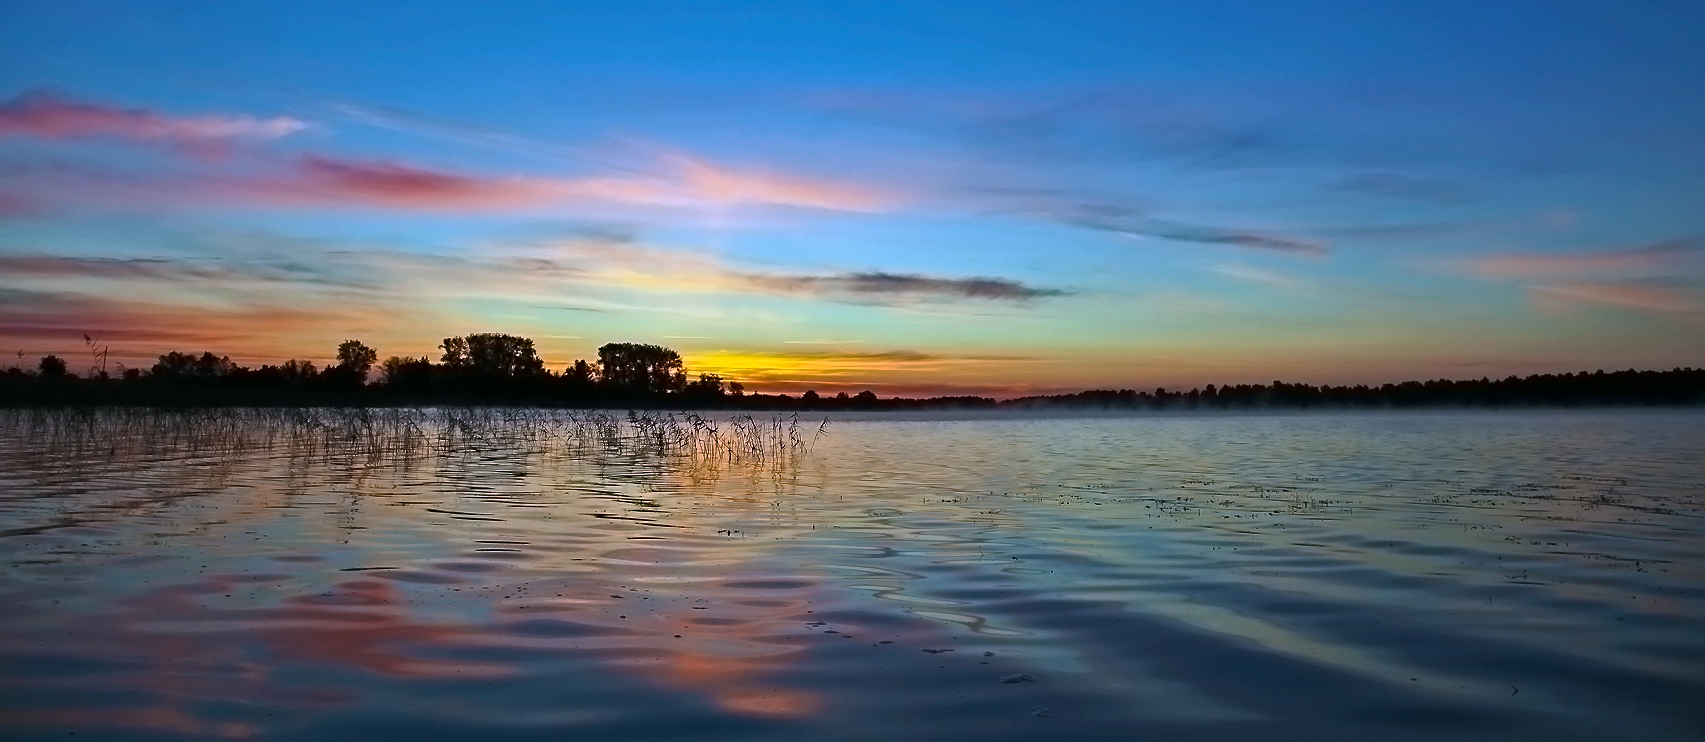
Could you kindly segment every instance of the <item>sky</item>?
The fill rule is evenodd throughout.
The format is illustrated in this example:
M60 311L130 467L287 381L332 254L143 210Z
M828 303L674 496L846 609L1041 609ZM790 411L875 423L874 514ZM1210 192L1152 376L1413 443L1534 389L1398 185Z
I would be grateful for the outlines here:
M103 348L111 364L146 367L165 351L215 351L247 365L332 357L339 341L358 338L387 356L438 356L442 338L482 331L527 336L556 370L610 342L656 343L680 350L691 372L716 372L763 392L997 395L1287 381L1337 384L1705 364L1705 5L1697 2L890 2L107 2L14 0L0 6L0 352L22 367L51 352L84 371Z

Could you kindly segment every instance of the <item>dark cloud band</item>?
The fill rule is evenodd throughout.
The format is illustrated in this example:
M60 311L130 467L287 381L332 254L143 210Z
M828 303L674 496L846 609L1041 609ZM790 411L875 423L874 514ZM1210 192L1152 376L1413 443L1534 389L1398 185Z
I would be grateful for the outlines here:
M1061 296L1068 294L1064 290L1032 287L1013 280L986 277L958 278L941 278L918 275L881 272L855 272L828 276L774 275L744 275L745 280L755 287L785 293L810 294L841 294L859 296L913 296L922 298L975 299L998 301L1025 301L1038 298Z

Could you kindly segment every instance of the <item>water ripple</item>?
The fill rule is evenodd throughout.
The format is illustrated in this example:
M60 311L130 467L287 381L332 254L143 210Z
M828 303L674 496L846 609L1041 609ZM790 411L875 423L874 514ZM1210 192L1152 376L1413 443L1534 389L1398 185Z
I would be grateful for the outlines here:
M1290 415L963 421L883 418L832 423L811 450L733 449L605 436L631 423L596 413L478 411L115 413L60 419L22 411L0 421L0 721L10 738L97 737L338 739L399 738L798 739L1301 738L1694 739L1705 726L1705 573L1705 415L1671 412ZM361 425L406 433L338 436Z

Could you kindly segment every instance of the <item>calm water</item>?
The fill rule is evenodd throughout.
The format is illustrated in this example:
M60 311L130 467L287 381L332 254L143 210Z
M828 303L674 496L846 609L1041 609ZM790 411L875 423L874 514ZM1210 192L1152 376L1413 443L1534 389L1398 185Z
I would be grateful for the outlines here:
M722 443L655 445L658 432L624 421L477 412L392 414L376 422L331 412L173 417L123 413L0 417L0 730L6 738L533 739L1546 739L1700 739L1705 733L1705 415L1697 412L1442 413L968 420L847 419L788 428L720 425Z

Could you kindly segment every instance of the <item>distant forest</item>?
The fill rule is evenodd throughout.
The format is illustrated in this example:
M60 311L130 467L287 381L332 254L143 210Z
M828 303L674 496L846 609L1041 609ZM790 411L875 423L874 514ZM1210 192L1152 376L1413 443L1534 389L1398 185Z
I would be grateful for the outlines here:
M338 346L336 364L322 367L296 360L249 369L212 353L166 353L150 369L124 368L108 373L105 349L88 336L90 368L75 374L66 359L51 355L40 358L34 369L16 366L0 371L0 406L75 405L225 406L389 406L452 405L797 410L1036 409L1189 410L1468 407L1675 406L1705 404L1705 369L1563 373L1498 379L1413 381L1375 386L1318 386L1284 383L1214 386L1184 391L1089 390L1077 393L999 400L985 397L879 398L872 391L824 396L810 390L799 396L748 393L741 383L703 372L691 380L677 351L654 345L615 342L600 347L597 361L578 360L558 373L546 368L529 338L485 333L444 339L439 360L394 356L379 361L377 351L354 339Z

